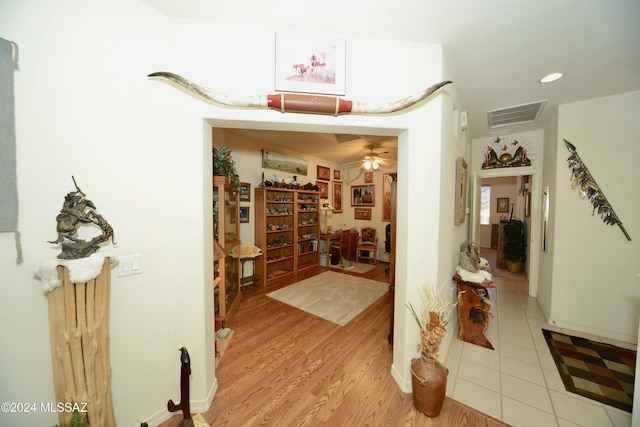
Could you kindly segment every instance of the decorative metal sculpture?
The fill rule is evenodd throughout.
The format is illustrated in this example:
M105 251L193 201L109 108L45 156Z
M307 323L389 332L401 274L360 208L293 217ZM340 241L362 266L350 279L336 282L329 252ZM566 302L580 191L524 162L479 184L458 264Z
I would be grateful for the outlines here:
M409 97L394 102L384 103L372 103L346 100L338 97L301 94L293 93L282 93L266 95L235 97L206 88L188 80L181 76L170 72L154 72L147 77L159 77L169 80L206 99L230 107L259 108L268 108L278 110L282 112L312 113L338 115L351 113L356 114L380 114L396 112L407 108L423 100L440 88L452 82L448 81L443 81Z
M171 398L166 405L169 412L175 412L182 409L183 419L179 422L178 427L193 427L194 425L190 412L189 391L189 377L191 373L190 362L190 357L186 347L179 348L181 353L180 359L181 363L181 399L179 404L175 404Z
M521 145L520 141L516 138L508 145L502 141L500 137L497 137L492 143L503 146L498 148L503 152L499 157L493 147L489 145L485 154L485 160L482 165L482 169L487 169L509 167L531 166L531 161L527 156L527 150ZM508 152L509 148L509 145L517 147L513 155Z
M110 238L115 245L113 238L114 236L112 227L108 223L101 215L97 213L96 207L92 201L86 198L86 195L81 191L76 182L73 176L72 177L76 191L71 192L66 195L61 212L56 216L58 238L54 241L48 241L53 244L62 243L62 251L58 256L59 259L76 259L88 257L97 251L102 243L107 242ZM84 225L88 226L90 225L97 226L103 233L95 237L88 241L75 237L79 227Z
M564 142L571 155L568 159L568 164L571 171L572 188L579 187L580 198L589 198L593 206L592 215L595 215L596 209L605 224L612 225L618 225L624 234L628 241L632 241L630 235L628 234L620 220L592 175L577 153L576 147L564 138Z

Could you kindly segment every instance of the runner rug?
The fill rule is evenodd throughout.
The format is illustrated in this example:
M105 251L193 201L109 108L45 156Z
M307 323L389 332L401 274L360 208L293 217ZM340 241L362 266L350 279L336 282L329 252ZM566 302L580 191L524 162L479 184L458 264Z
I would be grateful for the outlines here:
M331 271L327 271L286 287L270 293L267 296L342 326L348 323L388 292L389 284L352 275Z
M566 389L571 392L632 413L636 351L626 349L611 345L543 329L543 333Z

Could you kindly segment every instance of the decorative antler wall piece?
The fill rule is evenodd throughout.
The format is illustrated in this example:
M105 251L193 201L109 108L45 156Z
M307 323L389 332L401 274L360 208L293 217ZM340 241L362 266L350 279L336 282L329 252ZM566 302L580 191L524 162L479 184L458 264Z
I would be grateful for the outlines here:
M226 106L250 108L268 108L278 110L282 112L311 113L334 115L338 115L351 113L356 114L381 114L401 111L423 100L440 88L452 82L448 81L443 81L409 97L394 102L384 103L372 103L346 100L338 97L301 94L295 93L281 93L266 95L246 96L242 97L232 96L206 88L188 80L181 76L170 72L154 72L147 77L157 77L169 80L206 99Z
M584 198L588 197L594 207L592 213L594 216L596 209L605 224L612 225L618 225L626 237L628 241L632 240L609 202L584 163L580 158L574 145L565 139L564 142L571 155L568 159L568 164L571 171L572 188L579 187L580 197Z

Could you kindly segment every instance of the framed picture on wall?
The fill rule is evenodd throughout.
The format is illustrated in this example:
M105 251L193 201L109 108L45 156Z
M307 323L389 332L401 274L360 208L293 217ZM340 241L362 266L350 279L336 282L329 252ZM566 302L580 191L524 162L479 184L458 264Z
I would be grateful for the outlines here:
M364 172L364 182L367 184L371 184L375 181L374 180L373 172Z
M317 168L317 179L320 180L329 181L330 179L330 168L318 165Z
M284 154L267 150L262 150L262 168L272 169L297 175L308 175L308 164L307 160L297 158Z
M497 198L497 212L500 213L508 213L509 211L509 198Z
M286 34L275 34L275 90L280 91L315 93L335 95L345 95L346 43L344 39L338 39L300 35Z
M251 198L251 194L250 192L251 188L251 184L240 182L240 187L239 200L242 201L250 202Z
M334 212L337 213L343 212L342 203L342 183L333 181L333 200Z
M249 221L249 208L250 207L246 206L247 207L241 206L239 211L240 223L248 223Z
M363 185L361 186L351 186L352 192L351 206L375 206L375 194L373 185Z
M341 178L341 171L336 169L334 169L333 174L333 179L337 181L339 181Z
M316 181L316 185L319 187L320 191L320 198L323 199L328 199L329 195L329 184L328 182Z
M354 211L354 219L359 220L371 220L372 218L372 209L370 208L355 208Z

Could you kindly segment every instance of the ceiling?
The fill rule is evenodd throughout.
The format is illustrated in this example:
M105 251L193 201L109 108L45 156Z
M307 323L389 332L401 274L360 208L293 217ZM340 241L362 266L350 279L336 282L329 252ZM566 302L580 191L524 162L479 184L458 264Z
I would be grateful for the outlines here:
M462 110L468 113L468 140L491 136L493 131L514 132L542 129L562 104L626 92L640 90L640 0L539 0L526 2L497 0L369 0L365 3L339 0L325 0L317 7L291 0L266 1L262 0L229 1L215 0L142 0L169 16L262 26L266 25L309 32L333 33L363 37L443 44L452 79L457 88ZM395 138L368 137L341 144L339 151L328 147L335 147L335 134L305 135L306 145L301 147L298 135L295 150L340 163L349 162L366 155L366 145L373 145L395 157ZM516 106L546 100L544 107L533 123L490 129L488 125L488 111ZM541 85L538 79L551 72L563 72L565 77L555 82ZM282 134L270 137L262 132L263 138L271 138L275 144L297 136Z

